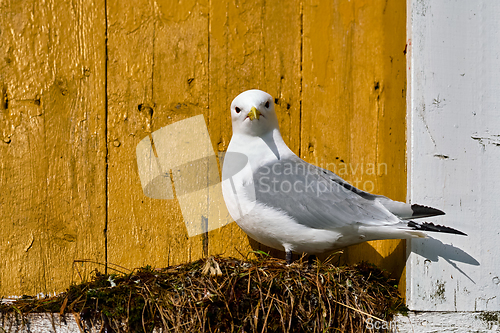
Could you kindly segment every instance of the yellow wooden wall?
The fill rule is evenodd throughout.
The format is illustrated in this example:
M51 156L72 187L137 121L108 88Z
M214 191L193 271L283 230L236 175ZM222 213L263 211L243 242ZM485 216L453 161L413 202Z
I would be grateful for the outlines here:
M178 203L174 200L155 200L144 196L138 175L135 150L139 141L161 127L203 113L216 153L226 150L232 134L228 108L233 98L243 90L257 88L268 91L277 99L277 111L283 137L290 147L305 160L335 171L358 187L402 201L406 195L405 132L405 1L395 0L180 1L56 0L4 1L0 1L0 234L0 296L56 292L64 290L70 282L78 282L96 268L103 271L107 261L110 272L119 265L129 269L145 265L162 267L217 254L239 257L260 246L246 237L235 223L196 237L188 237ZM367 259L389 269L399 279L404 269L405 247L404 241L378 241L347 248L341 261L350 262Z

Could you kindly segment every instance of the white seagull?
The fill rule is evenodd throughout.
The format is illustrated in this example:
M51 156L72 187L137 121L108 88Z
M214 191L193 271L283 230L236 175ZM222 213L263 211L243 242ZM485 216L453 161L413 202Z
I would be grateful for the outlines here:
M441 232L467 235L459 231L448 227L425 222L414 222L413 219L445 214L440 209L394 201L384 196L371 194L354 187L332 172L305 162L292 152L282 139L272 96L260 90L248 90L237 96L231 104L231 113L233 134L223 162L223 179L222 186L224 199L230 215L248 236L267 246L285 251L287 262L291 264L292 252L299 253L318 254L366 241L386 239L399 239L415 237L426 237L425 231Z

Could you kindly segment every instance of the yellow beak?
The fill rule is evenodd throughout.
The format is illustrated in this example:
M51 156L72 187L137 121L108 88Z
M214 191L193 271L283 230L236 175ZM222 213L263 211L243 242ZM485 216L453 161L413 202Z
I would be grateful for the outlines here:
M250 113L249 111L248 116L250 119L251 120L257 119L258 120L260 115L261 115L260 111L255 108L257 107L252 107Z

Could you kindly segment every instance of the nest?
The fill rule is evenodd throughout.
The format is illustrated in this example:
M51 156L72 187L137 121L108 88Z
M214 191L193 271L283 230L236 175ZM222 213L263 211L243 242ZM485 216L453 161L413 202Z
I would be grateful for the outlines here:
M66 292L54 297L36 300L26 297L8 305L0 305L0 312L24 315L31 313L48 312L74 315L82 331L91 327L101 327L106 332L150 332L154 330L164 332L371 332L367 327L367 320L389 322L393 314L405 308L395 285L383 271L370 264L362 263L352 266L338 267L327 261L322 263L317 261L312 267L300 260L289 266L282 260L262 256L260 259L243 261L231 258L211 257L187 264L162 269L142 268L129 274L105 275L96 272L91 282L71 286Z

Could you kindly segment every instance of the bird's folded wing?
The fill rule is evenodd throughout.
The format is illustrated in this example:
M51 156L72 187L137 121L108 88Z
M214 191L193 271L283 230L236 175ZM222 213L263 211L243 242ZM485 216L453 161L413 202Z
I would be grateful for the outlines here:
M373 226L380 225L392 225L401 222L398 218L389 212L380 202L364 198L354 187L350 188L341 184L338 180L344 180L329 171L307 163L295 156L291 158L281 160L261 167L253 173L256 201L282 211L294 218L297 222L311 228L324 229L331 229L340 228L357 223Z
M444 212L438 209L431 207L415 204L410 204L403 202L393 200L382 195L378 195L363 191L353 186L334 173L328 170L321 169L326 177L351 191L368 200L380 202L387 210L401 219L412 219L436 216L445 214Z

